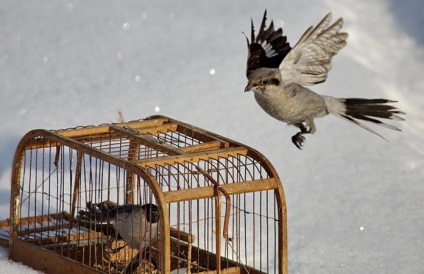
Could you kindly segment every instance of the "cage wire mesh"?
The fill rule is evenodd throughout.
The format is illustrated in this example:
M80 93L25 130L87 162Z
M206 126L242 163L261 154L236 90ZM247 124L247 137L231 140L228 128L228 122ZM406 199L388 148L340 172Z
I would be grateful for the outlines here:
M273 191L260 191L253 193L231 195L228 227L228 238L222 248L221 252L225 257L243 265L248 265L268 273L277 273L277 266L274 262L277 256L277 246L268 244L278 239L278 212ZM234 157L214 159L197 162L188 162L181 164L160 166L149 168L149 172L154 175L164 191L173 191L177 190L199 188L214 185L197 169L205 170L220 185L254 180L267 179L268 175L258 162L249 157L241 155ZM216 246L214 240L217 237L215 223L215 198L200 199L169 204L170 220L171 225L180 231L184 231L197 236L195 245L200 248L216 254ZM227 202L221 195L219 202L225 207ZM222 210L220 216L224 225L225 212ZM195 262L204 259L206 258L195 258ZM185 262L179 262L183 267ZM211 258L205 261L213 261Z
M285 205L281 182L264 157L240 144L211 133L165 117L153 117L141 121L57 131L32 131L24 137L17 151L12 179L11 216L11 227L1 227L2 232L10 233L10 258L26 262L21 250L30 245L68 259L86 268L107 273L167 273L172 269L183 268L192 273L202 273L232 269L229 273L287 273L287 254ZM155 204L158 209L150 209L139 205ZM54 266L43 265L45 272L53 271ZM156 213L159 220L153 220Z
M127 204L128 194L125 187L129 177L134 176L126 170L101 159L84 154L65 146L38 148L26 149L21 169L20 220L34 218L33 222L20 223L18 234L20 239L36 244L66 257L101 270L121 270L136 253L132 248L124 248L113 256L105 256L109 248L106 236L115 237L113 246L123 246L122 240L118 240L117 235L111 235L98 233L106 229L102 227L104 220L89 219L87 223L77 218L80 211L86 211L87 204L99 204L105 201L113 201L116 207ZM136 195L134 200L141 204L153 203L157 204L148 186L140 177L136 177L135 191ZM111 215L109 221L115 221L111 219L116 217ZM113 149L114 154L119 151Z

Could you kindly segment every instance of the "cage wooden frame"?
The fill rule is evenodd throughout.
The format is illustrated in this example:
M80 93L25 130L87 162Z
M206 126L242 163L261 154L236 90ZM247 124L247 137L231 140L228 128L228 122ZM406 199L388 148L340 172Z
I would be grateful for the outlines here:
M38 129L30 131L23 137L18 146L14 158L11 185L9 243L11 260L20 261L41 270L56 271L63 268L64 264L71 271L78 271L82 273L99 273L85 265L69 264L69 260L50 254L18 238L18 227L21 222L20 215L21 167L25 151L32 148L65 146L74 149L80 153L78 157L83 154L99 158L142 178L152 191L158 206L161 220L159 248L164 256L160 266L162 273L170 273L171 239L172 230L169 221L168 204L177 202L210 198L267 190L273 191L278 209L278 254L276 260L278 260L278 273L283 274L288 273L287 228L287 212L284 192L282 184L276 171L270 162L260 153L254 149L219 135L165 116L152 116L145 119L126 123L109 124L54 131ZM268 178L250 181L228 183L217 186L206 186L199 188L165 191L161 188L149 168L171 164L193 162L217 158L244 155L256 160L268 174ZM128 145L128 154L125 159L84 143L85 138L101 138L102 134L126 136L130 141ZM153 138L151 134L165 132L170 129L182 132L191 138L202 141L191 145L178 147L157 138ZM138 159L136 152L140 145L144 145L162 153L159 157ZM134 182L130 177L126 182L126 203L134 203ZM226 240L219 236L216 240L216 273L223 273L220 267L221 263L220 244ZM222 235L221 229L223 225L221 218L216 218L216 235ZM77 162L76 178L81 172ZM217 201L217 214L222 211ZM28 249L33 251L32 256L27 256ZM44 261L50 260L48 270ZM70 215L75 215L75 204ZM199 172L206 172L199 168Z

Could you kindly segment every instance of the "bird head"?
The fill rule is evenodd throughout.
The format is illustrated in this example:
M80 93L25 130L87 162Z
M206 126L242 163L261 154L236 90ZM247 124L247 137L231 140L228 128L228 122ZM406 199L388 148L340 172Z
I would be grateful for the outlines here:
M145 204L140 207L145 211L145 215L148 222L153 223L157 223L159 220L160 215L159 214L158 207L154 204Z
M281 78L280 73L278 69L268 68L260 68L251 72L248 76L248 83L245 88L245 92L251 91L264 94L270 92L271 92L277 88L281 85Z

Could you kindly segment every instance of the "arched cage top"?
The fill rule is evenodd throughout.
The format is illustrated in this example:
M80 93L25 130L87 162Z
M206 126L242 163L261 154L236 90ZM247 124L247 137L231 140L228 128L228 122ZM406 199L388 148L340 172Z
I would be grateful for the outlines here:
M164 273L183 268L192 273L223 273L287 273L287 225L284 194L281 182L273 167L265 157L252 148L218 135L164 116L153 116L145 119L126 123L109 124L51 131L45 130L34 130L25 135L18 146L13 164L9 240L11 258L31 265L48 273L53 273L71 261L70 271L80 271L84 268L85 273L118 273L122 271L129 273L155 273L152 269ZM156 228L142 229L139 221L129 218L134 208L146 204L154 204L158 207L159 220ZM139 231L148 231L155 237L139 236L126 228L136 225ZM24 256L29 248L42 256ZM138 256L137 270L128 268ZM55 260L56 264L45 264L41 258ZM112 246L120 252L107 252ZM121 210L129 210L122 215L115 215Z

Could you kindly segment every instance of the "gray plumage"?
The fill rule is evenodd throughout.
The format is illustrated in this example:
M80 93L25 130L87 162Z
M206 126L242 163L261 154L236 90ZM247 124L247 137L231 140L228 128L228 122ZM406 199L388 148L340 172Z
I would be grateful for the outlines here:
M114 236L113 234L122 240L133 248L142 249L150 247L151 242L156 240L159 222L159 215L157 206L153 204L136 205L128 204L120 206L116 206L108 202L104 202L96 204L87 203L87 211L81 211L79 214L81 218L88 219L95 222L99 226L104 225L108 227L103 231L110 236Z
M257 36L255 38L253 23L252 26L251 41L248 40L248 58L246 71L248 83L244 91L253 91L257 102L265 112L276 119L298 127L301 131L292 137L293 142L300 150L305 140L304 134L312 134L316 132L314 119L332 114L360 126L381 137L378 133L359 121L360 120L369 122L395 130L401 130L396 127L382 122L378 118L397 120L404 120L400 115L405 114L391 105L394 101L383 99L372 99L352 98L344 99L327 96L322 96L305 87L324 82L327 78L332 66L332 59L346 44L348 33L340 32L344 20L340 18L331 24L332 13L328 13L316 26L308 28L292 49L289 44L281 29L274 31L273 22L267 30L265 25L266 17L266 10Z
M146 204L144 205L124 205L113 209L110 213L110 223L114 226L116 230L126 243L130 245L131 247L144 250L142 249L150 247L152 241L156 240L159 221L159 217L156 205L150 204Z
M94 222L96 227L99 227L102 232L116 240L121 239L131 247L139 250L138 254L135 256L122 273L132 273L139 266L139 256L140 252L145 253L150 247L153 241L155 241L158 235L158 228L160 221L158 207L153 204L135 205L129 204L117 206L113 203L107 201L96 204L87 203L87 211L79 211L79 219L87 221ZM120 250L119 248L113 252Z

